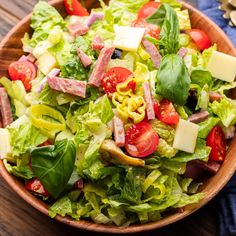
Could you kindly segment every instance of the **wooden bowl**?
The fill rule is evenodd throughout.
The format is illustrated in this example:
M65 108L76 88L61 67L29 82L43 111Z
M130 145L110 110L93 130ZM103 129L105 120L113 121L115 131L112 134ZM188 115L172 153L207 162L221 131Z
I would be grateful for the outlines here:
M82 221L76 221L68 217L57 216L55 219L61 222L72 226L81 229L100 232L113 233L130 233L144 231L162 227L180 220L194 212L200 208L208 202L224 187L236 170L236 137L231 141L227 156L227 157L218 173L214 176L207 178L204 182L202 189L206 196L199 203L186 206L183 212L171 214L156 222L132 225L125 228L120 228L115 226L96 224L90 221L80 220ZM30 23L30 15L29 15L13 28L0 44L0 76L7 75L7 68L10 63L18 59L23 53L21 39L25 33L30 31L29 25ZM206 32L212 41L218 45L218 50L231 55L236 56L236 51L234 47L222 30L204 15L188 4L184 3L184 7L189 10L193 27L201 29ZM17 194L34 207L46 215L48 215L48 208L46 204L29 193L18 179L10 175L5 168L2 161L0 161L0 173L5 180ZM62 0L55 0L50 2L53 6L57 8L62 15L66 15L63 5ZM86 1L88 9L89 8L95 7L98 1L88 0L90 1Z

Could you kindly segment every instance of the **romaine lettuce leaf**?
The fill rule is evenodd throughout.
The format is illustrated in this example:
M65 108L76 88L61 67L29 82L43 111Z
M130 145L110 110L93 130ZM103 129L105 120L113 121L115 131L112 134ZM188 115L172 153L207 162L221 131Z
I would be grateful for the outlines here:
M173 148L172 146L167 143L164 139L160 138L159 140L159 144L158 145L155 153L159 156L162 157L171 158L175 156L177 154L178 150Z
M234 125L236 121L236 108L232 101L228 98L224 98L219 101L214 101L210 106L214 114L216 114L220 119L224 125L225 127L229 127L230 125Z
M177 15L178 17L180 30L187 30L191 29L191 23L188 10L186 9L184 10L176 10Z
M201 139L198 139L197 142L195 150L193 154L188 153L181 151L179 151L173 160L177 162L187 162L193 160L200 160L207 161L210 153L211 149L210 147L206 146L205 140Z
M161 3L166 3L172 7L175 8L181 8L182 7L182 3L178 2L180 1L174 0L160 0Z
M47 3L43 1L39 1L37 5L34 8L33 13L31 19L31 27L33 28L34 32L31 39L27 38L27 34L25 37L23 41L24 45L24 47L34 48L40 41L43 41L47 39L51 31L56 26L58 26L63 29L65 28L66 24L62 17L57 11L56 9Z
M196 69L192 71L191 76L191 82L192 84L196 84L200 86L202 89L206 83L210 88L213 84L213 82L211 74L209 71L198 69Z
M198 137L204 139L205 139L210 132L212 128L218 124L220 120L219 118L215 117L209 117L208 119L198 124L200 126L199 128Z
M35 177L35 176L32 171L32 170L29 165L24 165L14 166L8 163L6 159L4 162L4 164L8 172L17 177L25 179L30 179L34 177Z
M53 218L58 214L64 217L67 215L71 214L72 212L72 204L70 199L66 196L65 196L61 198L57 201L51 206L49 208L49 216Z
M36 147L46 141L48 138L41 133L39 129L35 128L31 123L27 123L27 124L22 125L18 128L9 128L11 139L12 152L13 156L18 157L24 154L28 154L29 156L30 149Z
M148 2L148 0L135 0L137 1L129 0L111 0L109 3L109 9L111 9L112 14L114 17L114 19L115 23L126 22L126 24L133 22L131 21L135 19L136 19L138 11L144 4ZM125 17L126 21L124 19Z

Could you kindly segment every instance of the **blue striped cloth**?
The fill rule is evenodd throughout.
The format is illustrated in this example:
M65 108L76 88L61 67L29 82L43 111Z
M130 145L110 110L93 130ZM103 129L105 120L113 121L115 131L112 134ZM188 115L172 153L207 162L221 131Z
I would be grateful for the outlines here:
M198 8L212 20L217 24L218 24L220 28L224 30L235 46L236 46L236 27L234 27L234 28L228 25L228 20L225 19L221 16L225 13L224 12L218 9L219 4L220 3L215 0L198 0Z
M236 235L236 173L227 185L222 191L217 200L219 205L219 231L220 236L229 236ZM219 2L212 0L198 0L198 7L201 11L222 28L231 40L236 47L236 27L232 28L232 27L228 25L228 20L226 20L221 16L225 13L218 9Z

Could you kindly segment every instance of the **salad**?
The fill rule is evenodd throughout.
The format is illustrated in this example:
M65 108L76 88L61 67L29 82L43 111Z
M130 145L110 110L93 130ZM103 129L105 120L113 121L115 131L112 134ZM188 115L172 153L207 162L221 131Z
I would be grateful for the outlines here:
M48 203L50 216L69 216L76 220L89 219L97 223L124 226L134 223L144 223L158 220L170 212L177 211L187 205L199 202L205 195L200 190L202 175L216 174L226 156L227 148L227 140L234 137L236 118L236 102L228 97L231 89L236 87L236 58L217 51L217 45L212 43L207 35L199 29L192 29L188 11L182 8L182 4L174 0L149 1L145 0L111 0L108 5L100 0L101 8L92 9L90 14L77 0L64 0L65 6L68 15L65 19L48 3L41 1L35 6L31 19L32 35L26 33L22 41L25 54L17 61L8 66L9 77L0 77L0 109L1 113L0 144L0 155L8 172L22 180L26 189Z

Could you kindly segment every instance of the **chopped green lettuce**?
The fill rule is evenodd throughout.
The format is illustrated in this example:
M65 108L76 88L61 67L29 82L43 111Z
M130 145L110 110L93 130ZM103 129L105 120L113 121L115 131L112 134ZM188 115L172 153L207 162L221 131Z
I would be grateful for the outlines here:
M160 156L160 157L164 157L171 158L175 156L177 154L178 150L173 148L172 146L167 143L164 139L160 138L159 141L159 143L156 150L156 154Z
M187 30L191 29L191 23L188 10L186 9L184 10L177 10L176 12L178 17L180 30Z
M192 71L191 76L191 82L192 84L196 84L200 86L202 89L206 83L210 88L213 84L213 82L211 74L209 71L198 69L196 69Z
M206 146L205 140L201 139L198 139L197 142L195 150L193 154L187 153L182 151L178 152L176 156L172 159L175 161L180 162L187 162L193 160L200 160L207 161L210 153L211 149L210 147Z
M210 132L212 128L218 124L220 120L219 118L215 117L209 117L208 119L198 124L200 126L199 128L198 137L204 139L205 139Z
M43 1L39 1L37 5L34 8L33 13L31 19L31 26L34 31L34 32L31 39L29 39L29 35L27 33L25 36L23 40L24 47L31 48L35 48L38 43L47 39L54 27L57 26L63 29L65 28L66 24L62 17L57 11L56 9L47 3Z
M225 127L228 127L235 124L236 120L236 107L232 101L228 98L224 98L219 101L214 101L210 106L214 114L218 116Z
M4 164L8 172L17 177L25 179L30 179L34 177L36 176L34 175L32 170L29 165L24 165L14 166L10 164L9 164L5 159Z
M156 119L152 121L151 120L151 124L152 128L156 131L160 138L164 139L167 143L172 144L173 144L173 142L175 134L175 129L171 126L164 123Z
M127 25L130 24L132 21L136 19L138 11L144 4L148 2L148 0L135 0L137 1L129 0L111 0L109 3L109 8L114 18L115 23L123 23L123 26L125 21L126 26Z
M72 213L72 204L70 199L66 196L63 197L54 203L53 205L49 207L49 216L53 218L58 214L64 217L65 216L68 214L68 215Z
M9 128L10 133L11 137L11 145L13 148L13 156L18 157L24 154L29 154L31 148L32 148L36 147L46 141L48 138L41 133L39 129L35 128L31 123L21 125L19 128Z
M27 94L23 84L21 80L12 81L5 77L1 77L3 78L0 78L0 84L3 85L7 92L10 97L11 98L16 100L22 103L23 105L28 106L29 104L27 100L26 99L26 94Z

